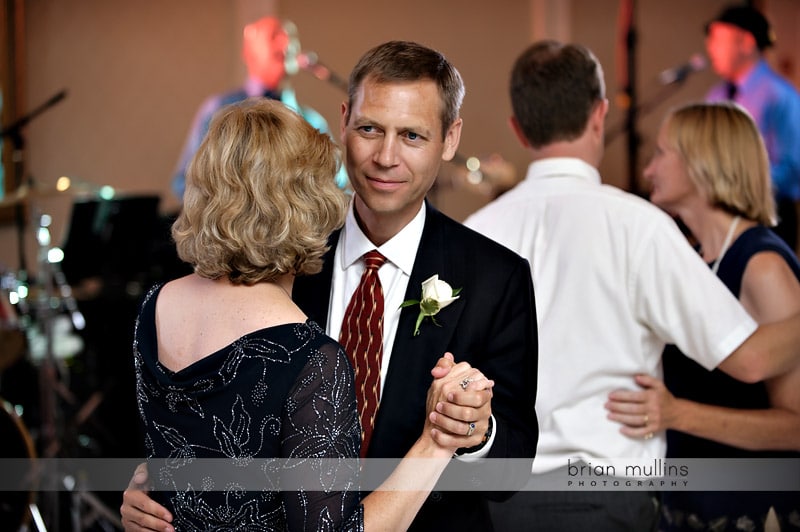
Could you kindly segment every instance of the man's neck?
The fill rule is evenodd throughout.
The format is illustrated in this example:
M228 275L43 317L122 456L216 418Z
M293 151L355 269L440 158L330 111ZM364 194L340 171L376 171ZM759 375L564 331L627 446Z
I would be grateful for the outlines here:
M537 149L532 148L533 158L533 162L545 159L556 158L575 158L581 160L594 167L598 168L600 162L601 156L596 153L597 150L592 149L584 143L571 141L558 141Z
M395 213L377 213L372 210L355 194L353 207L356 221L366 237L374 244L379 247L395 236L407 226L414 218L419 211L420 206L412 212L410 217L400 217Z
M739 64L729 81L737 85L741 84L745 78L749 76L752 71L760 61L760 56L756 56L754 57L746 58Z

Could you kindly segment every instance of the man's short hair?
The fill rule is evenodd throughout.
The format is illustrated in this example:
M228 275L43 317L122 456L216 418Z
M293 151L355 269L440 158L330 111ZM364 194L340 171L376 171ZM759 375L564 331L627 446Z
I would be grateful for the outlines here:
M595 56L585 47L574 44L563 44L549 39L532 44L518 57L512 70L510 85L510 94L513 111L523 133L532 147L539 148L557 141L571 141L581 136L587 126L590 114L596 103L606 97L602 69Z
M746 31L753 35L756 42L757 47L762 50L775 44L775 36L768 21L762 13L749 5L731 5L724 9L712 20L707 23L705 27L706 34L708 34L710 24L716 22L730 24Z
M344 117L349 121L349 113L361 84L367 79L380 83L407 82L430 80L437 84L442 103L441 121L443 139L450 127L458 118L465 91L463 81L459 72L441 53L417 43L408 41L390 41L372 48L363 55L350 74L349 89L348 116Z

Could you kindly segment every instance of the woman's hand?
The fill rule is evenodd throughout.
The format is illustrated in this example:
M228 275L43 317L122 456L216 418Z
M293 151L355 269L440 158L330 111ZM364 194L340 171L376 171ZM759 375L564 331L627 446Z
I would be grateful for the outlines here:
M488 427L491 410L492 387L495 381L487 379L483 373L466 362L455 363L451 353L446 353L437 363L430 373L435 377L428 392L425 430L438 445L448 449L451 454L457 449L471 447L480 444Z
M673 423L678 414L678 401L667 389L662 381L649 375L637 375L634 380L643 389L638 391L630 390L616 390L610 393L605 407L609 412L607 418L623 425L620 430L624 434L631 437L648 439L653 437L654 433L673 427Z

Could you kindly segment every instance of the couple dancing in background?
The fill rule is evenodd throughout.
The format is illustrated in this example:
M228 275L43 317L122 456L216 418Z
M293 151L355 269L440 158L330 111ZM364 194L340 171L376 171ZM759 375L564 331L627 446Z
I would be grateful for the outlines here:
M539 387L536 405L540 436L530 483L492 513L499 530L655 530L659 525L659 493L636 492L544 491L536 487L553 478L566 482L568 463L718 455L693 449L669 448L664 428L673 428L749 449L780 449L784 456L798 457L798 394L798 268L791 250L766 228L775 222L766 153L752 119L734 104L700 104L677 110L665 120L655 155L645 174L654 181L653 202L687 219L703 245L703 258L690 246L669 215L646 200L602 183L597 169L603 155L605 118L608 107L602 70L595 56L582 46L547 41L533 44L516 60L511 77L512 126L533 157L525 181L464 221L467 225L511 248L530 260L536 289L539 336ZM787 526L798 513L796 492L753 497L745 505L719 495L668 493L669 511L662 525L686 529L733 529L748 519L759 527L772 503ZM679 420L663 418L653 390L631 392L643 384L655 386L665 344L677 344L695 368L691 389ZM713 385L723 372L747 383L748 410L739 407L744 396ZM743 273L742 306L704 261L717 261L727 283ZM728 407L724 417L702 420L706 397ZM727 254L721 249L735 216L742 218L732 233ZM704 508L696 501L719 501ZM679 370L667 377L682 379Z

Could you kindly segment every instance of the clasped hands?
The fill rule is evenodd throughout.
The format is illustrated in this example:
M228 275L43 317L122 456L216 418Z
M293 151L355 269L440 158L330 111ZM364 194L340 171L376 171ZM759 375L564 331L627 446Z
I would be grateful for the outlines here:
M431 371L434 379L427 393L426 406L426 416L423 437L430 437L433 441L436 454L446 450L449 457L456 449L473 447L481 443L487 430L490 417L493 381L488 379L478 370L465 362L455 363L452 353L446 353ZM123 524L126 531L155 530L173 532L172 515L163 507L148 497L148 473L146 464L139 464L123 496L123 503L120 509Z
M489 379L479 370L466 362L455 363L453 355L446 352L431 371L434 380L428 392L426 407L426 428L435 442L442 447L455 449L473 447L481 444L488 429L491 410L492 388L495 382Z

